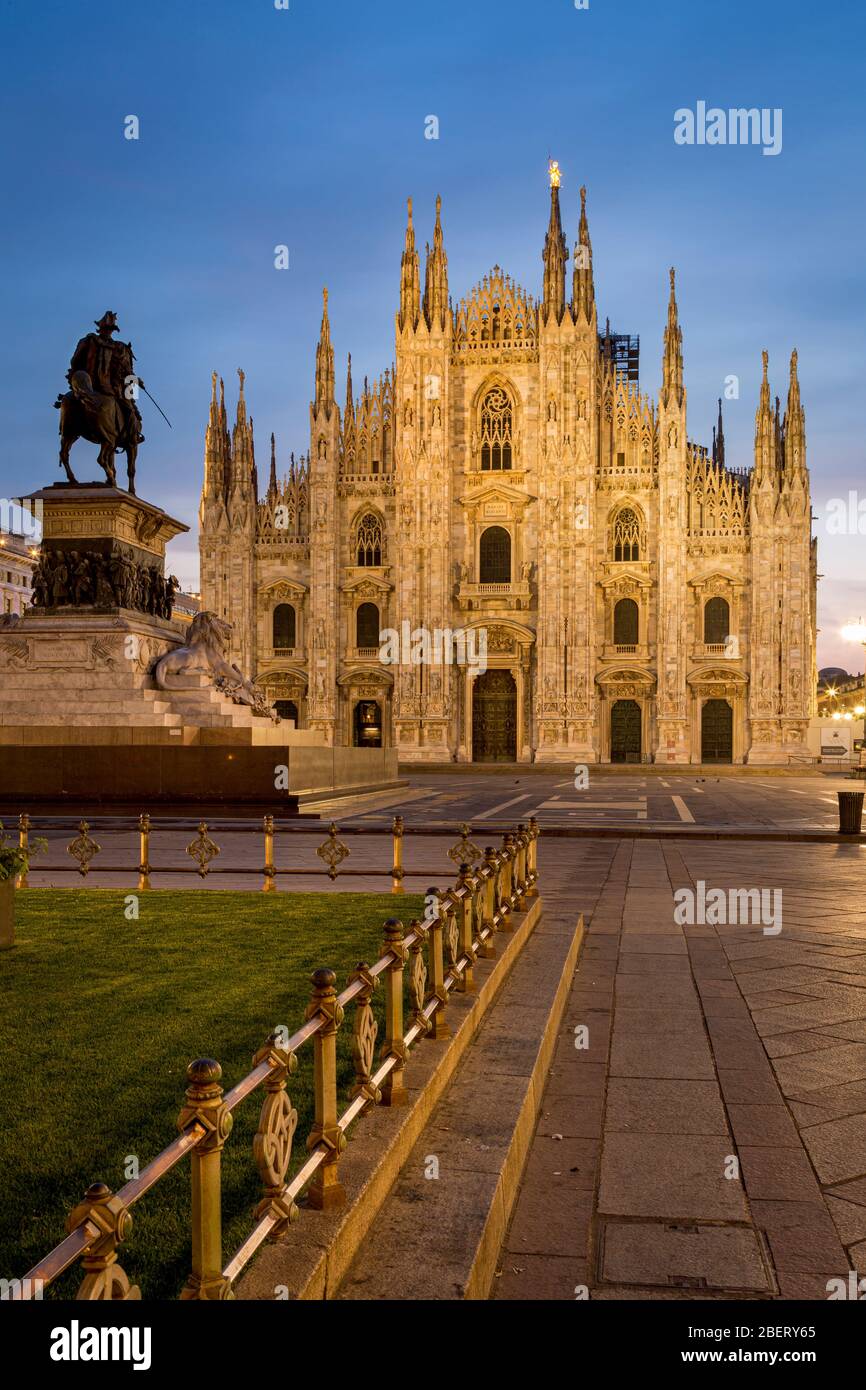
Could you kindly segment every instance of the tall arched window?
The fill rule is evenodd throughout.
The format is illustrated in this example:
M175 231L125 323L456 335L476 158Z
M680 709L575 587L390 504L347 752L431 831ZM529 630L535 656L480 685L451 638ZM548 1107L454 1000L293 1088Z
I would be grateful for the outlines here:
M511 402L505 390L496 386L486 394L481 409L481 467L483 471L500 470L510 470L512 466L513 411Z
M362 566L381 566L383 546L382 541L382 527L380 519L373 513L368 513L363 516L358 524L356 532L356 545L357 565Z
M364 602L358 607L356 615L356 647L361 648L378 648L380 644L380 615L378 606L370 602Z
M622 598L616 604L614 610L614 644L618 646L623 645L637 645L639 638L639 611L637 603L631 598Z
M296 641L296 614L293 605L281 603L273 611L273 648L278 649L291 649L295 647Z
M620 510L615 518L613 540L613 557L615 561L637 562L640 558L640 523L637 515L632 508L626 507Z
M730 611L728 602L724 598L715 597L708 600L704 609L704 644L724 644L730 633Z
M508 583L511 579L511 537L507 530L497 525L486 529L480 538L479 565L479 583Z

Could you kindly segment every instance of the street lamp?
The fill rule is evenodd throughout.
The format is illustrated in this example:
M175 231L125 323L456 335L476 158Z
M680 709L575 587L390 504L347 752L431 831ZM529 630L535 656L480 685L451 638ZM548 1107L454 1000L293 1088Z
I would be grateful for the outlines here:
M864 684L866 684L866 625L860 617L857 623L849 624L842 629L842 634L843 639L861 644L864 649ZM866 746L861 742L860 753L860 775L863 776L863 771L866 766ZM855 708L855 714L860 715L866 712L861 704Z

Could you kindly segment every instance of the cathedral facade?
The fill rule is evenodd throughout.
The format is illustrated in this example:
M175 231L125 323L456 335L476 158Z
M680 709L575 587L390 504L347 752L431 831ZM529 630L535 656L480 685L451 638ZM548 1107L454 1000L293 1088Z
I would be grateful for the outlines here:
M317 351L308 451L279 479L272 435L269 483L261 497L242 372L235 424L230 431L222 386L214 375L200 512L201 603L233 624L233 659L263 687L280 713L337 745L395 746L406 762L612 762L789 764L803 758L816 689L816 557L796 352L791 358L786 410L771 401L765 352L757 407L753 467L733 469L726 460L721 408L710 449L688 439L681 331L672 270L658 399L640 392L638 340L599 326L584 189L570 277L560 209L558 170L552 165L550 219L544 244L542 298L532 298L496 265L466 297L451 303L439 199L422 282L410 204L402 261L394 365L355 398L349 359L343 409L339 406L326 291ZM433 657L416 660L404 641L396 660L383 658L385 630L483 636L486 662L447 661L433 642Z

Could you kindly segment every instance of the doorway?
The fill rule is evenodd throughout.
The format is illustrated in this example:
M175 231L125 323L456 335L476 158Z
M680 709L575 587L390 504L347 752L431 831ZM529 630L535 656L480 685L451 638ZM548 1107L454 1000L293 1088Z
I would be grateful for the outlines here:
M473 762L515 762L517 757L517 695L515 679L509 670L488 670L474 681L472 714Z
M611 711L611 763L640 763L642 751L642 714L640 705L635 700L616 700Z
M706 763L733 763L733 711L729 701L722 699L711 699L704 702L701 719L701 762Z

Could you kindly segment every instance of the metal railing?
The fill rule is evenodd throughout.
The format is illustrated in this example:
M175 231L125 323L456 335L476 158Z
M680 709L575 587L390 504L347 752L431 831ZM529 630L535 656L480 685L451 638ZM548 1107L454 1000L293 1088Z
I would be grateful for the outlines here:
M438 826L405 828L403 816L394 816L391 827L392 857L389 866L344 867L352 852L340 836L382 836L384 831L369 826L340 828L331 820L325 840L315 848L315 855L322 865L277 866L274 846L280 836L287 840L300 835L321 835L322 827L316 823L288 822L278 827L273 816L264 816L260 831L231 829L231 835L262 833L263 840L262 892L276 892L279 876L327 876L332 882L346 876L391 878L391 892L402 893L406 876L430 878L441 873L441 867L404 867L404 838L408 834L436 837L453 835L455 831ZM75 872L83 879L94 873L137 876L137 887L141 892L150 889L155 874L197 874L202 881L212 875L250 875L250 864L216 864L223 851L212 837L207 822L199 822L196 835L185 848L191 863L174 864L153 862L151 840L153 833L177 830L177 823L154 826L148 813L140 814L136 829L128 832L138 840L138 863L121 864L96 862L103 848L92 836L89 821L80 820L77 835L66 845L68 860L60 864L47 866L31 860L30 873L66 874ZM473 863L482 857L482 851L472 842L472 826L463 822L459 827L459 840L445 852L453 864ZM34 825L28 813L22 813L18 820L19 846L25 854L29 852ZM24 872L16 879L17 888L29 888L29 872ZM538 834L537 821L533 816L527 825L534 840ZM516 832L523 833L527 828L522 822Z
M395 917L384 922L383 953L373 966L360 962L339 994L332 969L318 969L311 975L312 993L301 1027L289 1038L273 1032L253 1057L251 1072L225 1093L218 1061L200 1057L186 1068L187 1087L177 1123L180 1135L116 1193L99 1181L91 1185L67 1218L68 1235L28 1272L13 1295L23 1302L36 1297L79 1259L85 1275L75 1297L90 1301L138 1299L140 1294L118 1262L118 1249L132 1228L131 1208L188 1154L191 1162L191 1268L180 1299L232 1299L234 1282L264 1242L283 1236L300 1215L297 1201L303 1192L307 1206L320 1210L336 1209L347 1201L338 1170L349 1127L373 1105L395 1106L406 1103L405 1071L412 1046L422 1038L445 1039L450 1035L445 1014L451 992L471 992L477 958L495 956L494 934L512 929L511 918L537 896L537 827L505 833L501 849L487 848L477 869L462 863L454 889L429 889L424 921L410 920L408 933ZM224 1265L222 1260L221 1153L233 1127L233 1112L260 1087L266 1092L252 1146L263 1193L253 1213L254 1228ZM307 1159L289 1181L297 1114L286 1091L290 1078L298 1069L298 1052L310 1042L313 1052L314 1121L306 1141ZM354 1084L348 1108L338 1114L337 1037L348 1006L354 1004L353 1037ZM378 1031L371 1000L381 978L385 994L385 1035L377 1059L375 1046ZM408 987L411 1021L404 1025L404 976Z

